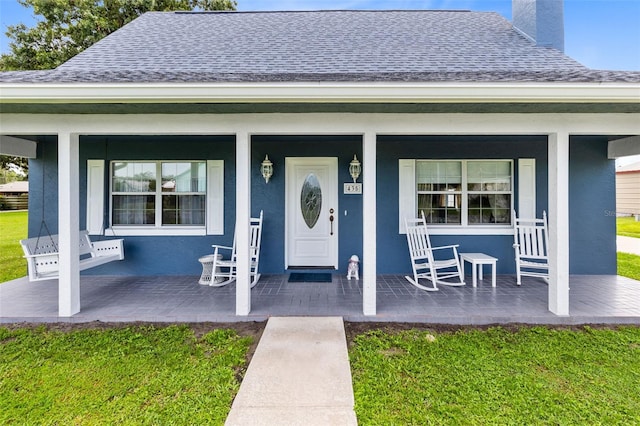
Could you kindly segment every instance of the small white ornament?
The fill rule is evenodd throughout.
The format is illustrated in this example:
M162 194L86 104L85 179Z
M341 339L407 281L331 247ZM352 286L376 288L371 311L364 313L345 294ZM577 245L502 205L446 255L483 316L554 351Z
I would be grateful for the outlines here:
M347 279L350 280L352 276L353 278L354 276L356 280L359 280L359 259L357 255L352 255L349 261L347 275Z

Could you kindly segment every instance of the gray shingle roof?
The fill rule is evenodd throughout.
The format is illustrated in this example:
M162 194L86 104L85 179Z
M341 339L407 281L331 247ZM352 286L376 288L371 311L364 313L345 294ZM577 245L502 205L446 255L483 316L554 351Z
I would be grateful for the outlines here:
M317 11L299 12L147 13L94 45L52 71L1 73L0 81L33 82L143 82L306 81L462 81L540 81L545 82L640 81L640 73L613 72L590 70L557 50L539 47L516 31L508 21L496 13L459 11Z

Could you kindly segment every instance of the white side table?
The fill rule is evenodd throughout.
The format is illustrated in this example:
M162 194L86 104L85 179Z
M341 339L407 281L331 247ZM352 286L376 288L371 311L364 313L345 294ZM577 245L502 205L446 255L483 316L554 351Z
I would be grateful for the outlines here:
M206 255L199 258L198 260L202 265L203 270L201 276L199 280L199 284L206 285L210 285L212 280L213 264L216 257L212 254L210 255ZM218 260L222 260L222 255L218 253ZM221 280L220 278L216 278L216 282ZM218 270L219 273L219 268L215 268Z
M496 287L496 263L498 259L487 255L483 253L460 253L461 266L464 272L464 262L466 261L470 263L472 268L472 283L473 287L477 287L477 278L476 269L480 280L483 280L483 265L491 265L492 269L492 287Z

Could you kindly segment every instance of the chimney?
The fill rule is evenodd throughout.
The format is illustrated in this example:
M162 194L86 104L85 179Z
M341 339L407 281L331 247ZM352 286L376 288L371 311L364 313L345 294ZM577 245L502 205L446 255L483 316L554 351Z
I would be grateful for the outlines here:
M533 40L538 46L547 47L551 47L564 52L564 7L563 0L512 0L512 10L513 24L515 28Z

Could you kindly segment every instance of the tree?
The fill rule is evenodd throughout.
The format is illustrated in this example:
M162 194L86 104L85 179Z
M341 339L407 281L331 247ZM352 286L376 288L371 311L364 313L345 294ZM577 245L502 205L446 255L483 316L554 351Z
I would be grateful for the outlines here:
M21 180L26 180L28 173L28 158L0 155L0 184Z
M0 155L0 169L4 169L15 168L20 169L20 168L24 169L28 169L28 160L27 158L11 156L4 155Z
M56 67L147 11L198 10L208 11L215 10L235 10L237 4L236 0L18 0L23 7L32 8L36 17L42 17L35 26L30 28L23 24L8 27L6 34L12 40L10 44L11 53L0 56L0 70L34 70L51 69Z

